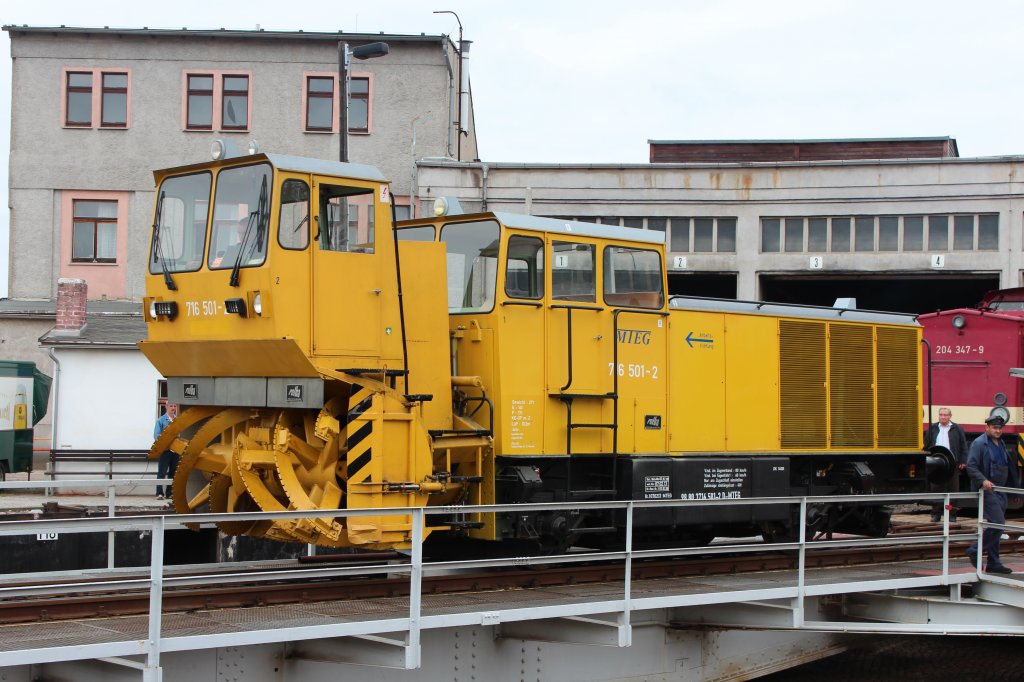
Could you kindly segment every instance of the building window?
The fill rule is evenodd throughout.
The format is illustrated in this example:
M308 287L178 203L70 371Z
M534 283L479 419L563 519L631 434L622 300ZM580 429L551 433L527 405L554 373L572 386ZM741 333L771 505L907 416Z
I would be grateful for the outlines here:
M252 77L250 72L226 71L216 71L183 73L184 102L182 114L184 130L208 130L245 131L250 128L251 120Z
M948 216L928 216L928 247L929 251L947 251L949 246L948 233Z
M124 73L102 73L101 125L105 127L127 127L128 76Z
M899 218L895 216L881 216L878 220L878 250L893 252L898 251L899 243Z
M780 227L781 221L776 218L767 218L762 219L761 232L761 252L772 253L780 251Z
M855 218L855 250L859 252L871 251L875 251L875 222L874 217L859 216Z
M72 263L116 263L117 239L117 222L118 206L117 201L73 200Z
M92 84L93 76L92 72L68 72L66 86L67 100L65 125L72 126L92 127Z
M975 234L974 215L956 215L953 221L953 250L974 250Z
M685 253L690 251L690 222L689 218L672 218L670 222L671 227L670 238L670 250L674 252L680 252Z
M187 128L208 130L213 128L213 91L214 79L212 75L188 75L187 106Z
M786 218L785 223L784 250L787 252L802 252L804 249L804 221L801 219Z
M799 252L866 253L942 251L984 251L998 249L998 214L973 214L969 215L954 215L862 216L761 218L761 251L766 253ZM718 250L723 251L720 223ZM803 241L806 234L806 247Z
M305 127L306 131L331 132L335 130L334 122L335 80L334 76L307 76L306 83L306 108Z
M923 250L924 242L923 232L924 220L924 216L905 216L903 219L904 224L903 231L903 252L919 252Z
M808 222L808 239L807 250L810 252L823 252L827 251L828 237L828 223L826 218L811 218Z
M831 247L832 252L849 252L851 243L850 237L851 235L850 230L851 222L850 218L832 218L831 223L832 234Z
M978 250L996 250L998 247L998 215L994 214L984 214L978 216L979 220L978 229Z
M358 77L354 76L350 78L349 95L348 127L350 132L357 132L368 133L370 129L370 110L369 106L370 98L370 79L366 77Z
M76 69L64 69L63 89L64 125L68 127L83 128L127 128L129 124L130 104L130 73L126 70Z
M249 80L247 76L234 76L224 75L223 80L223 96L222 127L226 130L244 130L248 128L248 102Z

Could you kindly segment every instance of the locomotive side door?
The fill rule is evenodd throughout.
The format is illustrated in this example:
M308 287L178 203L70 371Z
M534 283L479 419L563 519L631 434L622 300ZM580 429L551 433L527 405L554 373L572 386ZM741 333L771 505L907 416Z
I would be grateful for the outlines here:
M382 255L376 247L375 222L378 195L387 193L387 186L347 179L313 176L312 346L314 355L380 356L380 325L381 315Z
M633 245L611 244L604 247L601 262L603 304L607 307L615 338L612 361L608 363L609 374L613 376L618 408L617 420L618 434L617 451L622 453L661 454L667 451L668 318L664 310L665 305L663 259L659 250Z
M549 409L546 424L545 449L549 452L565 452L574 454L611 452L613 442L611 429L596 427L570 428L570 424L599 424L612 422L612 401L604 397L613 391L613 379L609 370L612 360L613 336L610 316L599 302L597 288L598 244L582 237L548 235L547 239L550 268L550 302L547 307L547 388Z

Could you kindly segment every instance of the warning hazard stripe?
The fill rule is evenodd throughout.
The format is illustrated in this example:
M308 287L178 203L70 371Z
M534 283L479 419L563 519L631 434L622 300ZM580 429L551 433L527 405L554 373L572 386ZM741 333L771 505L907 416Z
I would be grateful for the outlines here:
M351 402L352 406L346 416L348 462L346 470L346 476L348 483L360 483L369 479L371 474L368 466L374 457L372 451L374 423L373 418L358 425L355 420L363 416L371 409L374 393L364 388L352 396Z
M346 416L345 422L346 426L366 412L371 406L373 394L365 388L353 398L360 400L351 408ZM366 396L362 397L365 392Z
M348 480L352 482L360 482L353 480L359 473L372 459L372 450L369 449L353 461L349 462L347 470Z

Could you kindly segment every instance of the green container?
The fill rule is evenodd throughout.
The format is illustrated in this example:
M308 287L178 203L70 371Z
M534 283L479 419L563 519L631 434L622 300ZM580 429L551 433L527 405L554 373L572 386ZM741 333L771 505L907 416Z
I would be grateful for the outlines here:
M4 478L6 473L28 471L32 468L33 427L45 416L52 379L39 371L32 362L0 360L0 481Z

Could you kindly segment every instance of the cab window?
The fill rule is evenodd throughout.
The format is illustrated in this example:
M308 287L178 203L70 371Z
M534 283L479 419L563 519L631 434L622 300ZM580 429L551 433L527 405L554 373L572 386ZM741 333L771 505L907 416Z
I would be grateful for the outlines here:
M594 245L574 242L554 241L552 247L552 297L554 300L596 303L596 257Z
M505 292L509 297L516 298L538 299L544 295L544 245L541 239L517 235L511 235L508 240L507 246Z
M494 221L476 221L461 223L450 223L442 227L440 241L445 243L447 252L448 290L449 313L487 312L493 309L495 294L497 274L499 235L499 224Z
M374 253L374 225L375 209L373 188L367 188L325 184L320 184L319 188L318 241L321 250L356 253Z
M618 307L635 307L660 309L663 305L664 299L662 281L662 259L657 251L617 246L611 246L604 249L604 300L607 305Z
M289 179L282 184L278 236L279 243L283 248L293 250L303 250L309 245L309 213L310 193L308 185L303 180Z
M262 264L266 257L269 232L270 191L272 172L269 163L222 169L217 177L208 263L209 269L232 269L237 264L241 267L252 267Z
M432 225L424 225L422 226L400 228L395 228L395 232L399 241L416 241L433 242L435 239L435 227Z
M204 255L212 178L208 171L191 175L168 177L161 183L157 196L157 211L149 261L149 273L154 274L162 273L166 267L166 272L184 272L197 270L201 267Z

